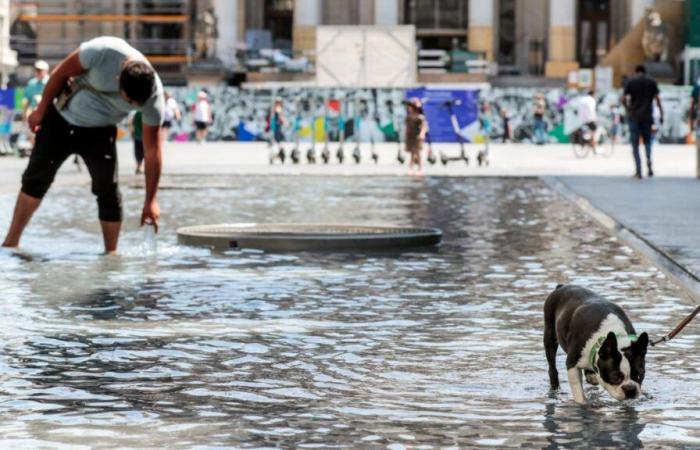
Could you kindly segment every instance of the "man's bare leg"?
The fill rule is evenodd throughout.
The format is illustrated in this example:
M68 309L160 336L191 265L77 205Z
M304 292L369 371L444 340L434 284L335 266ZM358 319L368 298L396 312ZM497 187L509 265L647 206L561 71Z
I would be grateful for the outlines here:
M29 196L21 191L18 196L10 228L2 245L4 247L16 248L19 244L20 239L24 230L34 213L41 203L41 199Z
M116 253L119 236L121 227L121 222L113 222L101 221L100 223L102 228L105 250L105 254L114 254Z

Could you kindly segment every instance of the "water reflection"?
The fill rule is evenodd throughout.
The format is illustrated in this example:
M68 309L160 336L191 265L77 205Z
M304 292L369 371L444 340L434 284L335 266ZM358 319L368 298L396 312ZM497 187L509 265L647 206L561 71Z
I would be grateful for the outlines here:
M376 446L396 448L453 446L626 448L700 445L700 415L695 406L700 385L699 335L690 329L674 342L649 353L646 397L629 405L615 402L593 388L586 393L593 403L585 409L571 403L567 385L554 397L548 395L547 371L541 344L542 301L557 282L581 282L626 306L637 327L657 336L667 331L692 303L654 267L599 228L538 181L525 179L445 179L252 177L185 177L164 181L201 187L186 191L164 190L161 199L165 229L155 253L148 253L130 216L120 258L102 258L91 198L80 188L57 188L45 204L25 241L30 259L0 253L0 285L6 305L0 323L0 441L7 446L165 447ZM443 228L445 245L433 252L349 254L267 254L253 251L222 253L176 246L173 228L202 222L266 221L391 223ZM125 190L127 211L140 211L141 190ZM0 197L1 208L10 208L12 199Z

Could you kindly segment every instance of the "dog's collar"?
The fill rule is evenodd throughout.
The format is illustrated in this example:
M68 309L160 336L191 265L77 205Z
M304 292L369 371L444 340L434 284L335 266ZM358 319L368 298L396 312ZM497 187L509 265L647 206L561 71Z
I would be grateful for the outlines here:
M605 336L600 336L596 342L591 349L589 356L589 364L596 374L599 370L595 364L599 349L607 337L607 335L603 335ZM631 334L616 334L616 338L626 338L631 340L631 343L633 343L639 338L635 335Z

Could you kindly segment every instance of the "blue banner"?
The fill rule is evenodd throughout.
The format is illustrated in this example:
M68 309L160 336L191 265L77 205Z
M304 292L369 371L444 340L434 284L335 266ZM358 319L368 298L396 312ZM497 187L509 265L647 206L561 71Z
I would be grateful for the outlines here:
M406 90L406 99L417 97L423 101L425 115L429 125L431 142L442 142L455 143L459 141L457 133L460 133L466 142L471 142L478 131L478 118L479 90L473 90L416 88ZM448 103L452 103L452 109L458 126L454 126Z

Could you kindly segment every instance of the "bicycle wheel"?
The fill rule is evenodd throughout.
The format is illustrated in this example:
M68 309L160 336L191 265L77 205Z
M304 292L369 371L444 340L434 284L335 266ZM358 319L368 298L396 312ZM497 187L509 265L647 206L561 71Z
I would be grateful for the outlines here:
M606 158L608 158L612 156L614 152L615 140L608 134L607 130L603 130L598 146L597 150L597 154L598 154Z
M591 148L587 145L574 142L573 141L572 146L573 152L576 158L580 159L585 158L588 154Z

